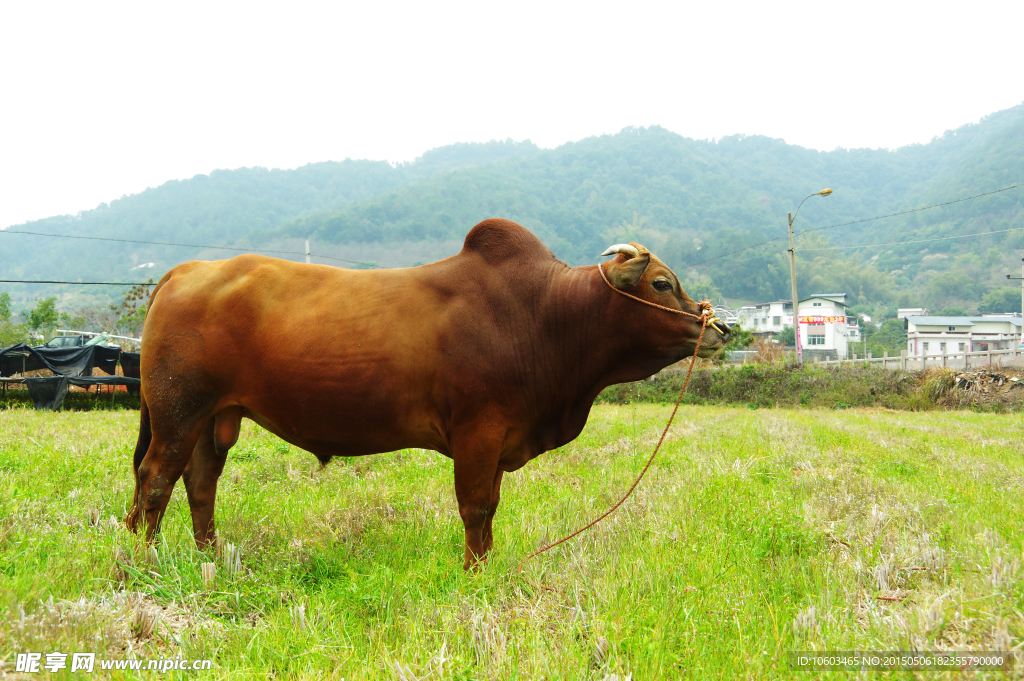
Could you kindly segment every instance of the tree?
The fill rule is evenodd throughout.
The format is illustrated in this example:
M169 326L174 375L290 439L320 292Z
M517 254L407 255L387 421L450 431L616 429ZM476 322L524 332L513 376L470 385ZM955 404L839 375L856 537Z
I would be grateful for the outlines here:
M906 346L907 337L903 319L888 319L867 339L867 350L873 353L876 357L881 356L887 351L891 355L898 355Z
M44 335L52 331L56 326L59 319L59 313L56 307L56 296L38 300L37 305L32 310L27 312L23 312L30 330L35 334L42 332Z
M791 327L785 327L781 332L777 334L777 339L782 342L784 346L795 346L796 342L795 327L789 326Z
M66 312L60 312L59 321L61 326L65 329L82 329L87 325L87 321L85 317L80 311Z
M19 343L28 341L27 328L25 324L16 324L9 322L0 322L0 348L8 347Z
M715 357L713 361L719 364L723 363L727 352L743 350L747 349L753 341L753 337L752 333L742 328L741 324L738 322L731 326L728 340L722 349Z
M7 292L2 292L0 295L0 323L9 322L12 315L10 294Z
M997 288L990 291L983 297L979 307L979 312L984 313L1004 313L1021 312L1021 292L1015 288Z
M959 270L953 270L936 275L929 284L928 291L930 298L936 306L954 303L965 303L973 307L975 301L980 300L985 293L985 285L975 278Z
M709 277L703 277L695 281L687 280L682 285L684 291L695 301L706 300L710 300L713 302L722 300L722 294L714 285Z
M963 316L969 316L969 312L963 308L950 306L940 309L936 314L939 316L948 316L952 317Z
M11 321L12 317L11 300L9 293L4 292L0 294L0 348L7 347L27 340L27 327L23 324L15 324Z
M127 291L120 305L111 305L110 309L115 313L116 317L114 324L114 330L128 336L134 336L141 334L148 306L150 286L154 283L151 277L146 283L134 286Z

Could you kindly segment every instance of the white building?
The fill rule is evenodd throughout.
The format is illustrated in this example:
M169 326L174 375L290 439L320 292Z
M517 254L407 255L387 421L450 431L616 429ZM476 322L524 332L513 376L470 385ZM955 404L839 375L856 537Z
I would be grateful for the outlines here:
M731 327L732 326L742 321L738 310L734 310L727 305L723 299L720 305L714 306L715 314L722 320ZM743 325L746 326L745 320Z
M897 311L897 319L904 319L909 316L925 316L930 314L930 311L926 308L899 308Z
M855 315L847 315L847 339L849 344L854 344L863 341L859 320Z
M907 342L908 356L916 358L946 354L953 355L959 352L974 352L1014 348L1021 343L1022 320L1019 314L988 314L970 317L920 316L906 316Z
M801 344L805 358L818 356L831 359L847 358L848 344L861 341L861 334L857 319L846 314L846 293L819 293L800 301L799 307L801 319ZM773 302L744 306L737 312L743 327L757 334L775 334L794 326L792 301L781 300Z
M738 311L740 320L744 328L758 334L778 333L788 327L793 327L793 310L792 301L786 300L781 300L772 302L745 306Z
M846 293L833 293L831 294L815 294L799 302L799 323L801 345L805 361L818 357L832 359L839 359L848 357L849 344L860 339L860 331L855 318L851 321L846 312Z

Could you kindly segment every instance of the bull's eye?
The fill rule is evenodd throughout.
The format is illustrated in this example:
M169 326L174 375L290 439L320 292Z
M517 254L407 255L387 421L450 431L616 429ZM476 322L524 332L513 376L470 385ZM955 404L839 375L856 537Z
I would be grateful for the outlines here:
M671 283L666 280L662 279L658 279L653 282L653 285L656 290L663 292L671 290L672 286Z

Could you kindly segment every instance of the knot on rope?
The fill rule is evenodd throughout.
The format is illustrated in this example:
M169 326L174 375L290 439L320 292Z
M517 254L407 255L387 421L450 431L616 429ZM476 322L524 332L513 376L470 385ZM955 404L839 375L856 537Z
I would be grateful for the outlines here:
M703 324L711 326L721 333L723 332L723 329L719 327L717 323L721 321L717 316L710 300L705 299L698 302L698 307L700 311Z

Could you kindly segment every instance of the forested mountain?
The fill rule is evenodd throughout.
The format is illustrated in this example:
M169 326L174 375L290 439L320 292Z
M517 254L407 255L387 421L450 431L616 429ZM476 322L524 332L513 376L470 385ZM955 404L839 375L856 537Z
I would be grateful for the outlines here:
M806 201L797 218L800 290L842 289L864 304L915 303L978 309L983 299L1008 288L1004 273L1019 265L1024 239L1024 188L935 209L832 229L821 228L984 192L1024 181L1024 104L939 136L930 143L893 150L810 150L760 136L733 136L714 141L688 139L658 127L633 128L544 151L529 143L458 144L429 151L414 163L399 165L368 161L312 164L292 171L253 169L221 171L156 188L71 217L53 218L18 227L27 230L270 249L307 238L363 261L387 252L386 265L413 265L428 251L434 258L454 251L470 227L486 217L502 216L525 224L569 264L594 263L608 243L633 240L651 247L700 293L755 301L789 297L789 270L786 255L786 216L806 195L829 186L835 194ZM176 262L195 257L223 257L231 253L60 239L0 234L0 265L7 278L105 277L140 278L130 268L152 260L156 277ZM892 246L870 245L1013 229L993 236ZM740 252L734 251L772 239L777 241Z
M897 289L916 292L919 298L933 306L954 305L969 309L997 288L1015 287L1007 299L1011 307L1020 308L1019 282L1006 282L1005 274L1020 275L1021 259L1024 255L1024 187L897 218L891 225L880 223L864 227L858 236L862 243L888 243L912 240L921 242L889 247L865 248L859 252L876 263L881 270L891 272ZM908 206L933 204L992 191L1024 181L1024 115L955 161ZM959 239L927 240L953 236L987 233L994 234Z
M176 180L74 215L58 216L16 226L0 233L0 279L108 279L129 281L154 273L158 276L175 264L200 256L228 257L234 253L92 240L64 239L14 234L19 230L81 236L190 244L226 245L254 233L274 229L304 213L333 209L346 203L376 196L396 187L444 172L536 153L540 150L530 142L516 143L509 141L480 144L458 144L429 151L415 162L394 167L385 161L350 160L310 164L293 170L250 168L216 171L184 180ZM24 295L25 287L6 287L16 299ZM152 268L132 269L153 262Z
M829 199L815 197L803 207L796 223L798 233L974 194L1024 180L1020 137L1024 124L1024 105L948 133L925 145L913 145L896 150L843 150L819 152L756 136L734 136L713 142L687 139L660 128L627 129L617 135L592 138L526 157L436 176L330 212L305 216L278 230L277 234L356 244L460 238L479 218L497 215L517 220L537 233L561 257L571 264L592 263L610 241L637 240L652 248L694 283L703 279L705 290L754 301L790 296L789 269L783 240L720 258L743 247L786 236L786 215L809 193L828 186L836 191ZM899 296L934 306L956 304L972 307L998 280L1024 238L1020 231L980 240L941 242L929 251L911 244L887 254L882 249L804 251L798 271L800 288L844 290L863 302L894 301ZM892 242L1021 226L1022 190L932 211L815 232L799 239L799 246L808 249ZM985 256L984 269L968 274L946 272L978 263L925 256L951 250ZM953 287L967 276L973 285Z

